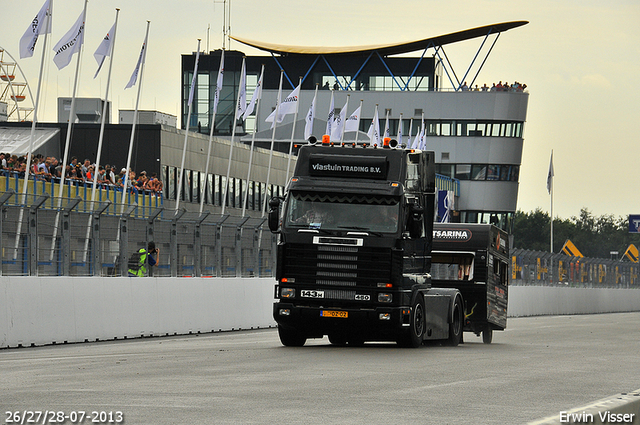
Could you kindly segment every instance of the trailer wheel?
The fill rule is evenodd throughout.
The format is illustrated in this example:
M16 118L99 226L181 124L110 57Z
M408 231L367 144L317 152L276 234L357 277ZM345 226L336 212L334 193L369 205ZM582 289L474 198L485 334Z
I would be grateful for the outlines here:
M483 343L486 344L491 344L492 340L493 330L489 324L487 324L487 325L483 331L482 334Z
M303 346L306 341L306 337L299 332L295 329L281 326L279 324L278 329L278 334L281 342L284 346L299 347Z
M452 320L450 324L449 331L449 336L446 343L450 346L458 346L462 339L463 330L464 316L462 304L460 297L456 297L454 302Z
M411 316L410 327L408 334L406 334L401 338L397 340L398 344L404 347L411 348L418 348L422 344L426 326L425 319L425 309L423 299L421 295L418 295L413 303Z

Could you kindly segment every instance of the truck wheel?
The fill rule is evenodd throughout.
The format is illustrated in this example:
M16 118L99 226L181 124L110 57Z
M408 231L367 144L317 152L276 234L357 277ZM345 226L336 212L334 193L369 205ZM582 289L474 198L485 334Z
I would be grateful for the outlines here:
M491 344L492 340L493 330L489 324L487 324L486 328L483 330L482 335L483 343L486 344Z
M413 303L412 310L409 333L405 335L396 342L403 347L412 348L417 348L422 344L426 326L425 319L425 311L423 299L421 295L418 295Z
M306 341L306 337L296 330L292 328L283 327L279 325L278 328L278 332L281 343L285 346L300 347L304 345Z
M462 303L460 298L456 297L453 308L453 314L449 329L449 336L447 340L447 345L452 346L458 346L462 339L464 318L463 311Z

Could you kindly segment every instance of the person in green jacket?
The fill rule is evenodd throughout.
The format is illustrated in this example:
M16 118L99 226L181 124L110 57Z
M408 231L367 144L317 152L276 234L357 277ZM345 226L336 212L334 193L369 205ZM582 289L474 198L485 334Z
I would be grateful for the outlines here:
M128 270L128 275L131 277L143 277L148 275L147 265L149 266L149 270L158 264L159 250L155 247L155 243L153 241L148 244L148 249L142 248L132 255L133 256L129 259Z

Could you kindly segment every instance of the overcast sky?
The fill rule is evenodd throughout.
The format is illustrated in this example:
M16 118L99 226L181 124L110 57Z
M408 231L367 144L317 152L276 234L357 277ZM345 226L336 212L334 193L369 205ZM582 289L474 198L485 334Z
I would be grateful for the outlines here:
M345 46L410 41L500 22L526 20L530 24L502 33L476 82L519 81L527 84L530 93L517 208L527 212L539 208L550 211L550 199L545 186L552 149L554 153L554 216L565 218L578 215L583 206L597 215L623 216L640 213L640 132L636 127L640 118L640 3L636 0L612 0L605 2L593 0L489 0L459 1L407 0L400 2L369 0L335 1L281 0L277 2L233 0L231 4L230 34L243 38L290 45L325 46ZM196 51L198 37L202 39L202 50L222 48L223 2L207 0L139 0L133 1L91 0L88 6L84 52L82 58L78 97L105 97L108 62L96 80L92 79L97 67L93 53L115 20L115 8L121 9L116 37L110 98L114 108L112 120L117 119L117 109L133 109L137 88L123 90L135 66L144 35L147 20L151 21L148 50L140 107L179 115L181 55ZM53 33L48 42L39 121L56 121L56 98L71 95L76 62L59 72L52 61L51 48L70 28L82 10L84 0L53 0ZM23 0L8 13L6 7L0 32L0 46L19 59L18 41L45 0ZM459 74L465 71L482 40L476 39L444 47ZM18 60L35 95L42 48L40 43L33 58ZM233 41L229 47L251 55L264 54Z

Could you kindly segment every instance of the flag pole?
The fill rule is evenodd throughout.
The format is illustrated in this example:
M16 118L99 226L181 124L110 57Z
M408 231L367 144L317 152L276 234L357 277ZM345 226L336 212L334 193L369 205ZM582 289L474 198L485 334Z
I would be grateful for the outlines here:
M23 206L26 202L26 196L31 163L31 159L37 119L37 114L42 83L42 79L47 42L47 35L51 30L52 13L53 5L53 0L51 0L50 7L50 12L47 18L47 28L45 28L43 45L36 96L34 107L34 112L30 135L29 149L27 153L27 161L22 192L22 202ZM14 256L15 260L17 257L17 251L19 244L19 242L24 211L21 207L17 224L17 229ZM63 169L62 176L64 174L65 167L63 163L62 171ZM53 257L53 252L51 254Z
M320 83L316 83L316 86L312 103L305 119L305 125L304 138L306 142L313 133L313 126L315 118L315 112L317 104L317 95L319 84Z
M359 126L360 120L362 113L363 99L361 99L359 109L360 109L360 113L358 117L358 119L356 131L355 144L357 145L359 137Z
M403 115L401 112L399 115L399 122L398 127L397 140L398 144L397 147L400 147L402 143L402 125Z
M550 237L550 252L552 253L554 252L553 245L553 179L554 175L553 164L553 149L551 152L550 169L549 173L550 183L549 189L550 197L550 214L551 212L550 229L551 234Z
M282 69L279 84L279 88L275 110L274 120L273 124L272 135L269 158L265 192L263 202L262 214L261 217L264 217L266 212L267 197L267 193L269 189L270 171L271 173L272 159L274 146L275 136L277 125L279 109L281 99L281 95L283 79L283 75L284 71Z
M216 92L214 98L214 102L212 118L210 125L210 131L208 145L208 150L205 171L205 183L202 190L200 202L200 208L199 213L202 214L203 210L205 195L205 190L209 182L208 175L212 143L215 126L215 121L217 113L217 109L220 95L224 70L224 50L222 50L218 78L216 84ZM212 194L214 190L212 187Z
M70 145L71 132L74 119L76 102L76 97L80 64L82 53L84 46L84 42L83 42L78 53L72 94L72 98L69 115L65 144L65 148L63 156L63 169L65 172L61 173L58 196L58 210L56 217L52 239L52 245L54 245L57 237L59 216L62 200L66 170L66 165L68 160L68 156ZM86 13L88 0L85 0L83 12L83 22L86 22Z
M103 106L97 152L93 178L93 184L91 200L91 205L93 209L98 189L97 185L101 156L108 103L108 97L110 85L110 81L112 70L113 59L115 48L118 18L120 9L116 7L116 14L113 34L111 36L111 43L109 55L110 56L104 103ZM90 214L88 219L83 262L86 261L86 257L88 253L88 246L91 228L91 222L94 214Z
M257 131L257 122L259 114L260 102L261 98L263 75L264 69L264 65L262 65L261 73L258 83L260 87L255 89L260 91L256 101L256 124L252 136L249 159L247 175L247 183L243 200L243 206L242 217L244 217L246 212L246 208L248 197L248 191L250 179L251 171L254 149L255 138Z
M187 119L185 125L185 133L181 163L177 189L175 211L178 212L183 183L184 169L189 129L192 107L192 99L197 83L197 76L200 48L201 39L198 39L198 44L195 61L194 72L190 89L190 95L188 101L188 110Z
M348 118L347 113L348 115L348 107L350 96L348 93L345 105L345 118L342 124L342 127L340 137L340 142L344 142L344 136L346 125L346 121Z
M246 89L246 81L242 82L244 77L246 79L245 57L243 57L242 68L235 110L230 145L227 171L226 175L225 184L223 188L223 195L221 215L224 215L229 185L230 170L231 166L234 143L238 117L238 112L246 110L246 105L241 105L242 92ZM245 86L243 88L243 82Z
M285 185L287 181L288 182L293 145L296 123L298 115L299 105L300 102L299 99L296 103L295 111L293 120L291 136L289 152L287 164L287 170L285 176ZM303 78L301 76L299 79L299 83L298 87L302 88L301 87L302 82ZM277 119L277 115L276 117L273 119Z
M140 64L138 88L135 105L129 146L125 174L122 188L123 192L121 204L121 214L123 213L126 200L127 187L129 183L129 172L131 164L133 146L134 142L135 130L137 122L139 103L142 85L143 73L147 50L148 50L148 36L150 24L150 21L147 21L147 25L144 42L143 43L143 50L139 59ZM134 76L136 71L134 69Z

